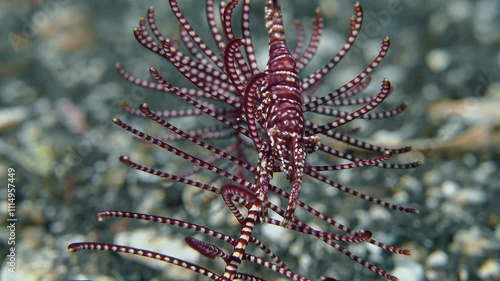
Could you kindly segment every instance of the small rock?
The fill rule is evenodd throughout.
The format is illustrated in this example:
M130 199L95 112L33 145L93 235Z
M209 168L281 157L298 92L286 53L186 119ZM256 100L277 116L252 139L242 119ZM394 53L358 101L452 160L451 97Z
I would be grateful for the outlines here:
M491 248L491 241L482 236L483 234L478 227L473 227L469 229L463 229L459 231L455 234L453 238L453 242L451 245L450 250L454 252L458 252L464 255L469 257L474 256L481 256L485 250Z
M62 122L70 132L77 134L82 134L88 131L89 128L85 111L79 106L69 99L67 98L63 98L56 101L56 109L61 117Z
M461 190L460 190L454 200L456 203L462 206L472 204L481 204L486 202L487 201L487 197L485 193L483 191L476 188L466 188Z
M427 257L426 264L429 267L441 267L446 266L446 265L448 262L448 255L444 252L440 250L438 250L433 252Z
M456 182L450 181L445 181L441 186L441 190L443 195L447 198L451 198L456 195L460 187L459 186Z
M451 62L451 56L447 51L443 50L436 49L431 51L427 53L426 60L426 62L428 66L432 71L436 72L440 72L446 69L447 69Z
M471 3L467 1L454 1L448 5L447 14L449 15L450 19L456 22L459 22L464 20L471 16L472 12L476 9L475 8L472 3Z
M167 235L154 228L142 228L136 230L119 232L115 237L115 243L121 245L125 245L137 248L145 249L174 257L180 259L196 263L200 256L197 252L188 246L183 239L174 238L169 235ZM123 254L123 257L140 263L154 269L160 270L164 268L167 263L159 261L153 258L146 258L131 254ZM169 278L176 279L182 279L186 275L186 270L179 267L173 266L169 268L168 273Z
M424 270L421 264L414 262L401 262L401 263L397 265L391 273L392 274L397 277L401 280L410 281L420 281L424 280Z
M483 280L487 279L490 280L490 279L499 280L500 278L500 264L499 262L494 260L495 259L489 259L483 264L482 264L478 271L478 273L479 277Z

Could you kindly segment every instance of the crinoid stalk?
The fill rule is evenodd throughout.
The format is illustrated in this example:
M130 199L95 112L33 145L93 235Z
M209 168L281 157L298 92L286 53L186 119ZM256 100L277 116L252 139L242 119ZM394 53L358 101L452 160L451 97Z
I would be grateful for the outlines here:
M126 211L105 210L96 214L99 220L109 217L116 217L150 221L190 230L195 234L204 234L208 239L203 241L193 237L186 237L186 244L205 257L222 259L226 265L224 271L216 272L202 266L167 255L121 245L92 242L80 242L69 245L69 251L98 250L122 252L160 260L195 272L214 280L265 280L260 277L239 270L240 263L253 263L294 280L310 280L304 276L290 268L273 252L273 245L265 245L256 235L254 229L261 224L270 224L316 239L337 250L354 261L388 280L398 280L395 276L350 252L341 244L358 243L369 243L392 253L410 255L410 251L385 244L372 238L372 232L365 230L353 230L314 208L299 195L302 188L320 188L306 185L303 179L307 177L353 196L387 208L406 213L417 213L415 209L403 207L372 197L340 184L321 172L342 170L370 166L374 169L406 169L418 166L418 162L401 164L386 162L392 155L408 152L409 147L395 149L376 146L352 137L353 132L340 127L357 119L380 119L392 117L402 112L407 105L402 104L388 111L371 112L394 91L388 79L384 79L377 94L365 97L356 97L371 81L370 75L386 55L391 41L387 38L383 39L379 53L367 67L345 84L330 93L316 95L321 81L348 53L360 32L364 12L359 4L354 5L354 15L350 21L350 32L341 50L320 69L307 75L301 74L316 52L322 35L323 19L318 9L313 17L311 37L306 47L304 29L300 23L296 22L297 42L292 51L287 43L280 6L277 0L259 1L251 5L264 9L268 41L268 59L265 69L258 68L252 36L250 29L250 14L251 0L221 2L216 6L213 0L206 0L206 17L216 48L211 48L193 28L175 0L169 0L170 7L180 25L180 41L167 39L157 28L153 7L149 9L145 19L141 19L133 34L139 43L168 62L193 84L193 88L176 87L155 68L149 70L155 82L140 80L119 65L117 70L125 79L139 86L177 97L194 108L153 111L148 104L141 104L137 110L124 103L123 109L131 114L151 119L171 133L164 137L153 136L131 126L119 119L113 119L114 123L142 140L153 144L190 162L193 168L177 175L135 162L127 156L121 156L120 161L129 167L214 194L221 200L239 223L238 236L233 237L208 227L173 218ZM217 121L217 125L189 130L183 130L166 119L207 116ZM330 139L337 140L355 148L375 154L372 158L364 158L341 151L322 142ZM218 185L193 179L193 175L202 170L207 170L224 179L225 184ZM308 156L313 153L344 160L343 164L316 165L308 161ZM321 228L314 227L294 215L297 208L325 223ZM324 115L332 120L319 125L306 117L306 113ZM285 208L269 201L269 193L281 198L288 203ZM235 34L235 20L238 6L242 6L239 35ZM267 258L250 253L247 249L248 244L254 244ZM209 151L213 156L207 160L195 155L200 148ZM286 183L274 182L272 176L283 173ZM230 146L218 146L217 139L232 142ZM191 144L192 150L178 146L179 141ZM276 213L281 219L269 216L269 212ZM351 107L358 107L351 111L344 109ZM322 280L336 280L323 276ZM257 155L256 159L248 155Z

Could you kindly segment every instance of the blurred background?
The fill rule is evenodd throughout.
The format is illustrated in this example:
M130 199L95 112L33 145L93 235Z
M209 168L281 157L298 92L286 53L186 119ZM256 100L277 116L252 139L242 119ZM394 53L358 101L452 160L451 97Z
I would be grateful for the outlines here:
M188 168L173 156L135 140L133 136L112 123L112 117L119 117L149 133L162 131L152 122L128 115L119 107L122 100L134 107L148 101L155 110L190 107L165 94L142 89L122 79L114 67L118 62L137 77L149 80L148 67L158 67L167 80L178 86L190 86L170 64L136 43L132 31L151 5L155 7L158 27L167 38L178 39L178 24L166 1L131 1L4 0L0 4L0 179L0 220L9 226L7 183L15 177L15 274L9 272L11 229L0 227L1 280L205 280L183 269L125 255L103 252L83 252L72 254L66 249L69 243L80 241L112 242L138 246L188 259L220 272L221 261L208 262L184 245L183 237L187 234L171 227L113 219L97 222L95 212L107 209L137 211L173 217L232 231L238 227L218 201L202 206L206 200L193 189L179 184L169 184L126 167L118 162L119 155L130 155L134 160L177 173ZM494 0L446 1L377 0L360 2L365 14L362 31L352 50L324 81L317 95L327 94L356 76L376 56L385 35L392 39L389 53L374 73L372 82L366 93L372 95L377 92L383 78L389 78L396 89L384 106L391 108L404 101L410 106L404 113L392 119L354 123L362 129L357 136L372 143L394 147L412 145L413 152L397 160L403 162L419 160L425 164L414 170L388 170L365 168L333 173L331 177L340 183L381 199L419 209L420 215L401 214L368 204L310 180L307 181L300 198L354 229L371 229L378 241L413 250L411 257L390 255L365 245L350 245L348 249L404 280L500 280L500 212L497 203L500 199L499 153L500 143L500 3ZM374 274L316 240L300 235L281 233L278 228L263 228L257 232L297 272L317 281L323 275L346 280L383 280ZM295 1L282 2L287 36L292 47L295 39L294 18L303 22L308 40L315 8L319 7L324 16L325 28L317 55L302 75L307 75L322 66L338 52L347 38L355 0ZM261 69L266 63L267 47L262 0L255 0L252 5L251 17L253 36ZM205 1L179 1L180 7L199 34L213 47L204 16ZM281 280L279 275L255 268L266 280ZM196 127L195 120L185 119L184 128Z

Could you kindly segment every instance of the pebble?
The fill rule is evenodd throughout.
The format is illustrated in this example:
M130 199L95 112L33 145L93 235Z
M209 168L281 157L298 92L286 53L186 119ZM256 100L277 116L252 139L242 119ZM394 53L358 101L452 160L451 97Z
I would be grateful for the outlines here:
M435 49L427 53L426 57L426 61L427 65L431 70L435 72L439 72L443 71L448 68L451 62L451 55L447 51L439 49Z
M159 208L160 210L167 194L164 190L150 190L149 192L145 194L138 206L136 207L137 212L143 213L147 213L151 214L156 213Z
M0 92L3 94L0 96L0 100L7 105L13 106L21 104L25 104L34 101L39 95L38 91L26 82L21 80L13 79L14 80L2 82L4 83L0 87Z
M491 248L491 241L487 239L482 235L484 235L481 231L476 225L469 229L462 229L457 232L453 237L453 241L449 249L454 252L459 252L463 255L468 257L477 256L481 256L485 250Z
M261 228L261 230L263 234L266 238L283 247L290 243L291 240L293 239L293 235L290 235L289 231L281 227L280 227L273 225L267 224L263 224Z
M126 176L127 170L122 168L108 168L108 169L104 174L104 182L105 186L107 186L111 188L120 188L125 184L126 180Z
M500 262L497 260L491 259L489 259L481 265L478 271L478 276L483 280L491 280L491 279L495 280L499 280L500 278Z
M443 13L435 13L430 15L428 22L428 28L430 32L438 36L443 34L446 31L450 24L450 20L448 16Z
M479 182L484 184L488 183L490 179L494 177L494 174L497 170L496 164L492 161L487 161L489 162L485 162L481 163L477 169L475 169L473 175L475 180Z
M62 122L70 132L77 134L82 134L88 131L88 127L87 118L86 114L82 108L71 100L66 98L62 98L56 101L55 107L61 118Z
M55 163L55 155L52 140L45 136L42 139L43 131L38 124L32 122L21 127L21 128L17 133L18 141L19 139L21 149L16 148L19 145L15 145L6 142L2 139L0 139L0 154L8 155L11 162L24 168L35 174L43 176L47 176L53 172L53 167Z
M424 269L422 265L416 262L407 261L397 264L391 273L392 274L397 277L401 280L410 281L423 281L424 279Z
M28 229L24 230L22 236L17 238L16 242L21 241L19 238L24 238L22 241L26 241L26 243L16 243L16 271L14 275L8 271L9 266L2 266L0 273L0 280L19 281L53 280L60 280L59 275L55 272L61 253L47 241L52 241L53 236L47 233L43 227L29 227ZM8 262L8 257L5 257L1 264L4 265ZM37 241L35 242L27 242L32 239ZM32 247L37 247L34 251Z
M441 180L442 177L441 174L436 171L432 170L428 171L426 171L423 176L422 179L425 185L434 185L438 184Z
M426 264L429 267L445 267L448 262L448 255L444 252L440 250L438 250L433 252L427 257Z
M27 118L28 114L27 108L20 106L22 107L12 107L4 108L0 109L0 131L3 131L7 129L15 126L22 122Z
M474 11L474 8L473 4L467 1L453 1L455 2L451 2L448 6L447 13L453 21L459 22L465 20L471 15L471 11Z
M91 28L88 16L80 10L65 8L56 13L54 17L48 17L48 20L43 21L38 24L35 31L38 38L42 40L45 40L51 44L49 45L58 52L71 52L91 46L95 42L94 33ZM40 9L33 17L35 18L46 12Z
M378 205L373 205L375 206L370 207L369 214L370 219L373 220L378 220L382 222L388 222L391 220L392 216L391 212L386 208L382 207Z
M485 203L488 199L486 193L485 195L484 191L478 189L478 187L473 187L475 188L462 188L457 194L454 199L454 200L458 205L462 206L472 204L481 204Z
M145 249L173 256L173 257L196 263L200 256L196 251L187 246L183 238L177 237L172 237L156 228L152 228L142 227L143 228L127 231L121 231L115 235L114 243L122 245L126 245L137 248ZM124 258L136 261L145 265L150 268L158 270L165 268L166 263L160 261L131 254L123 254ZM174 266L170 266L168 272L168 277L176 279L181 279L186 275L186 270L182 268Z
M439 276L439 273L437 271L433 270L426 270L425 275L426 279L430 281L438 280Z
M60 182L52 176L52 161L59 164L64 147L57 147L61 131L54 106L59 97L89 102L77 104L85 110L90 121L108 122L118 109L109 105L136 93L137 87L120 80L114 71L106 71L123 55L115 51L124 36L133 41L130 30L121 26L122 22L137 24L137 15L146 12L142 8L119 5L110 18L100 18L105 10L82 1L76 11L63 4L58 7L59 15L48 19L45 26L40 25L34 38L30 38L31 50L6 63L26 66L15 77L3 67L0 71L5 83L0 88L3 110L20 107L25 112L14 123L20 130L10 130L0 142L15 138L19 145L4 150L17 157L0 164L3 169L11 165L19 166L19 192L29 192L30 182L41 182L48 188L41 198L33 194L19 197L20 224L19 231L19 272L14 279L7 279L4 259L0 280L61 280L83 279L108 281L129 278L120 275L120 268L115 266L133 255L116 255L109 253L67 253L67 244L76 241L110 241L111 229L96 222L92 210L116 207L100 194L92 194L92 187L81 184L86 178L81 175L90 169L72 169L79 190L70 202L61 197ZM499 85L495 70L500 61L497 35L498 1L457 0L449 5L427 1L421 6L407 0L401 13L391 15L394 34L389 34L393 43L387 57L373 74L374 80L363 96L377 94L380 81L387 73L396 88L393 94L382 106L388 108L402 100L409 102L409 109L395 118L377 121L377 139L401 142L439 132L444 137L452 137L466 125L476 126L487 122L497 128ZM322 211L353 228L370 223L371 218L381 219L383 223L372 220L370 227L385 227L376 238L383 242L412 241L414 255L396 261L394 273L402 281L424 280L422 263L431 268L425 272L427 279L443 281L445 269L458 275L460 280L499 280L499 262L491 253L495 246L489 239L500 241L499 217L492 217L488 225L476 216L478 209L485 213L495 211L498 176L494 153L482 154L472 151L478 159L465 163L461 158L448 158L432 155L424 166L410 171L395 171L396 175L409 174L426 187L420 193L418 185L401 183L409 189L394 196L421 209L419 216L410 216L365 203L359 217L353 215L359 201L317 181L310 180L304 188L320 194L328 202ZM111 158L117 163L116 157L107 154L130 154L133 160L145 160L146 164L168 165L166 171L182 170L177 159L170 161L153 155L151 148L136 143L132 135L110 126L95 155L95 162ZM149 240L142 247L181 256L185 252L190 258L197 254L183 243L182 237L168 234L172 227L139 223L139 230L124 233L128 238L121 243L132 245L138 240ZM305 276L321 276L334 268L342 280L379 280L374 274L349 260L330 247L326 247L325 268L304 268ZM350 80L367 65L349 62L365 59L366 51L355 47L329 76L316 95L321 96ZM14 16L3 16L6 20L0 28L8 34L13 29L23 33L21 22L41 16L50 1L30 1L28 5L8 0L9 5L21 5ZM315 263L313 239L287 231L291 238L287 250L278 249L278 255ZM328 59L337 52L329 44L343 44L349 23L334 18L332 27L324 31L320 52L328 53ZM124 181L137 178L140 173L120 166L120 175L112 168L95 176L105 179L106 185L94 188L100 192L109 187L131 186ZM238 232L240 226L233 217L227 222L227 210L222 202L217 214L210 203L205 209L193 204L193 210L210 214L207 225L223 225ZM353 188L362 187L358 182L362 177L357 168L327 175L342 184ZM352 13L351 3L346 10L340 1L320 0L323 15ZM355 46L373 45L378 52L380 40L385 34L371 36L363 27ZM429 124L422 114L430 103L444 99L443 108L436 109L437 123ZM175 216L179 215L179 209L146 197L142 207L146 210L165 208ZM258 48L267 41L265 33L255 46L261 68L267 58L267 48ZM43 243L61 229L71 237L50 247ZM148 60L151 55L138 45L130 45L140 51L126 54L138 61ZM376 10L367 3L363 5L368 25L375 14L384 12L384 6ZM317 55L303 74L307 75L326 62ZM167 273L178 271L175 279L186 280L186 270L170 265ZM273 239L281 239L280 234L259 224L257 228ZM306 39L310 38L311 15L303 15ZM378 196L378 191L371 187L380 183L377 176L365 189L369 195ZM89 275L90 265L114 276ZM134 69L134 63L126 63L135 74L146 78L147 69ZM347 267L356 269L357 279L341 275ZM63 138L71 140L70 145L77 145L82 138L64 133ZM362 120L351 126L371 129L373 123ZM443 125L443 121L460 117L456 127ZM410 69L400 66L401 62L408 64L408 56L416 66ZM85 33L78 37L80 29L90 31L99 44ZM129 199L121 197L112 198L118 203L127 204ZM472 258L477 261L478 269L467 268ZM14 48L7 43L2 45L6 54ZM357 204L343 211L337 207L352 203ZM61 213L68 213L68 218L59 224ZM393 256L383 251L381 257L393 260ZM8 23L16 21L21 25L16 30ZM48 106L36 110L41 99ZM461 112L446 112L447 108L460 108ZM138 187L140 196L151 191ZM405 22L422 22L418 25L404 26ZM163 32L167 36L175 37L177 33ZM323 159L318 151L311 156ZM412 126L419 129L404 134ZM375 169L372 175L378 175L382 169ZM151 177L151 181L160 184L157 177ZM145 266L138 274L151 270ZM8 111L7 118L18 115ZM329 121L323 115L321 125ZM422 70L415 76L409 71ZM328 138L322 137L321 142L327 144ZM384 185L384 190L391 194L390 188ZM65 274L69 269L73 271L70 277ZM396 155L390 161L400 162ZM22 202L44 202L37 205ZM220 272L215 264L210 269ZM25 216L29 213L36 212L36 216ZM462 99L471 95L477 99ZM38 132L27 127L39 127ZM393 196L387 196L387 200L393 202ZM275 277L269 280L289 280ZM275 242L267 244L272 249ZM370 251L369 256L378 256Z

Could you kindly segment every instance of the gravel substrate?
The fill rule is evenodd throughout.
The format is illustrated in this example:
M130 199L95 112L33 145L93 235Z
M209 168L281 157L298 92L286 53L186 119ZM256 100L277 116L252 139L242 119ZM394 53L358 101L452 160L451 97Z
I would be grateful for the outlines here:
M190 86L170 65L139 45L131 32L150 5L154 6L159 27L165 36L178 39L178 26L166 1L83 1L40 0L36 1L1 1L0 6L0 178L4 187L0 192L0 220L10 226L7 185L9 178L15 178L15 228L0 227L1 281L51 280L205 280L182 269L158 262L104 252L69 253L67 245L77 241L114 242L163 252L193 261L220 272L224 264L198 256L185 245L183 238L190 233L161 225L114 219L98 222L94 215L97 211L110 209L143 212L192 221L234 234L240 230L221 200L211 201L191 188L179 184L163 183L159 179L135 171L119 163L118 156L128 155L136 161L164 169L175 174L186 169L186 162L139 141L112 123L112 117L119 117L151 134L164 133L153 122L126 115L119 106L122 100L134 106L147 101L155 110L188 107L174 98L133 86L119 76L114 66L119 62L139 78L149 79L148 67L157 66L168 80L179 86ZM316 181L306 180L301 196L304 201L354 229L370 229L377 240L411 250L412 256L391 255L364 244L349 245L348 249L399 277L403 281L500 280L500 175L500 35L500 2L495 0L467 1L361 0L365 18L359 39L341 64L325 79L319 94L328 93L357 75L376 54L384 37L388 35L392 43L388 54L374 73L372 83L366 92L371 96L377 91L383 78L389 78L396 89L383 108L389 109L404 101L410 106L402 115L385 120L354 123L362 130L356 135L375 144L414 147L412 154L395 160L404 162L419 160L424 164L415 170L387 170L368 167L331 173L331 177L340 183L375 197L420 210L418 215L402 214L352 198ZM259 225L256 233L295 271L316 281L323 275L346 280L384 280L316 240L271 226ZM355 2L346 0L294 1L282 3L290 42L294 37L293 18L304 22L307 40L314 9L319 6L325 18L324 34L317 55L305 72L309 74L330 59L344 44ZM267 51L262 0L254 0L251 19L256 28L257 59L263 64ZM207 38L209 33L204 22L204 1L190 0L178 4L198 32ZM267 280L287 280L267 270L246 268ZM183 128L200 126L199 119L186 119ZM196 180L211 181L214 175L202 172ZM13 245L15 249L15 274L9 262ZM312 156L313 160L326 165L330 159ZM15 169L15 175L9 176L8 168Z

